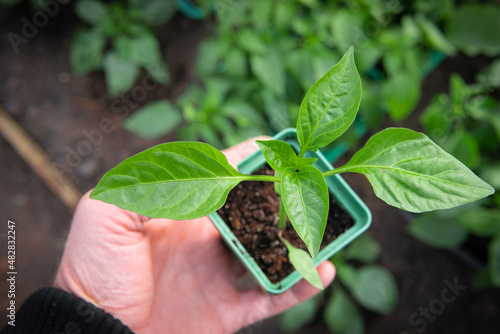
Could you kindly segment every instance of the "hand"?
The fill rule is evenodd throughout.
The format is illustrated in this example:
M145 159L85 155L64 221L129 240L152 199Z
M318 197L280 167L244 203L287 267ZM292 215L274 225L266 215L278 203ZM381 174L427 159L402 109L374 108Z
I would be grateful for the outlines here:
M61 264L56 277L55 286L70 292L102 308L119 319L136 333L163 333L168 328L168 333L231 333L241 328L281 312L300 302L320 292L303 280L281 295L269 295L256 287L245 291L236 290L236 281L245 274L245 269L224 245L219 233L207 217L188 221L176 221L164 219L150 219L88 197L88 193L81 199L74 216ZM257 149L254 139L229 149L225 153L230 163L234 165L244 157ZM318 267L324 286L330 284L334 277L335 271L332 264L328 260Z

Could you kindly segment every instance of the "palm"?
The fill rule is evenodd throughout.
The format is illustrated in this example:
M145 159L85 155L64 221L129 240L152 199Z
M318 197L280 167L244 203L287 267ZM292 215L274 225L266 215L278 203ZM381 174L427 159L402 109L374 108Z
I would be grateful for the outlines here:
M255 309L254 300L257 295L263 295L260 291L254 289L243 292L237 291L235 285L237 278L245 273L244 269L227 250L221 240L219 233L206 217L198 220L181 222L163 221L151 221L146 224L146 228L150 233L152 253L155 259L154 274L156 278L155 289L156 293L152 301L153 308L150 319L153 333L160 333L167 326L174 333L199 333L210 332L217 333L232 332L242 326L250 323L253 319L240 319L243 310L250 310Z

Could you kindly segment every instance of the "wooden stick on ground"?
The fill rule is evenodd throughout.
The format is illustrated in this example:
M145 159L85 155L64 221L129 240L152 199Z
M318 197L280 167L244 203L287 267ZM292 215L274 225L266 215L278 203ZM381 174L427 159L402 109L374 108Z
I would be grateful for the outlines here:
M53 167L53 161L40 145L35 142L35 141L4 108L0 104L0 133L11 145L25 161L64 204L69 210L73 213L82 194L72 181L65 174L59 174Z

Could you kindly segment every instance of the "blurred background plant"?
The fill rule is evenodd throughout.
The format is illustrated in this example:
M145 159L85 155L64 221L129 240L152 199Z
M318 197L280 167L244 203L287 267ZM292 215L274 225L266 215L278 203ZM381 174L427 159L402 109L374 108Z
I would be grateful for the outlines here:
M85 75L95 71L104 71L108 96L113 99L127 92L135 85L142 68L151 79L162 85L168 85L170 77L169 70L162 54L160 44L156 35L156 27L166 24L180 9L185 15L198 19L203 18L209 10L209 0L198 0L198 6L194 6L187 0L119 0L115 1L93 0L76 0L73 7L76 15L87 27L79 29L74 34L69 56L72 68L72 72L76 75ZM51 1L27 0L31 5L33 11L42 10ZM6 9L23 3L23 0L0 0L0 8Z
M140 69L144 68L149 76L154 80L163 85L167 85L169 81L169 72L160 50L160 45L153 31L153 27L163 24L170 20L177 10L177 5L175 1L157 1L153 0L143 1L138 0L118 1L109 3L93 0L80 0L75 3L75 11L79 19L91 26L87 28L82 28L75 33L70 52L70 59L73 72L77 75L84 75L96 70L104 70L108 95L113 98L129 91L135 83L138 77Z
M380 126L387 115L395 122L401 122L410 115L420 100L422 79L446 57L464 49L472 54L485 52L493 56L500 41L494 30L479 29L484 25L470 23L479 20L486 11L486 19L494 26L495 11L498 6L481 4L457 7L456 1L448 0L434 2L421 0L410 3L401 1L288 1L215 1L217 22L213 36L201 45L195 68L203 88L208 92L207 84L217 78L226 92L228 100L247 105L242 109L236 109L229 118L220 107L210 115L219 115L214 125L211 118L205 121L210 130L202 133L193 131L207 111L199 109L199 94L186 94L179 105L187 125L180 132L180 139L194 139L192 133L198 133L198 139L205 140L220 148L234 143L234 133L242 130L241 123L247 124L247 135L251 136L255 133L274 133L295 124L299 104L307 89L334 64L349 45L355 45L357 65L363 80L364 94L358 124L336 144L337 149L325 152L332 161L350 146L355 145L366 131ZM255 113L247 114L248 106L260 114L265 123L252 123ZM473 47L466 40L481 36ZM471 28L455 29L462 21ZM192 107L202 115L194 118ZM234 121L237 112L240 123ZM221 126L221 118L228 120Z
M286 333L292 333L297 331L320 315L328 329L333 333L340 334L360 334L365 333L365 322L360 306L364 308L366 312L373 312L380 315L389 314L396 308L399 300L398 286L394 277L387 269L377 263L380 257L381 247L380 243L369 234L365 233L345 248L336 254L331 260L336 266L337 276L335 281L329 288L312 299L298 305L282 314L280 318L280 329Z
M438 94L420 117L422 125L431 138L473 170L481 177L494 186L497 192L500 188L500 103L498 99L500 91L500 59L498 59L478 75L475 83L467 85L459 75L455 74L451 77L449 94ZM475 278L475 287L482 288L493 286L500 287L500 196L498 191L495 195L475 204L444 211L419 215L408 227L409 233L425 243L438 248L454 249L465 245L475 257L473 264L478 270Z

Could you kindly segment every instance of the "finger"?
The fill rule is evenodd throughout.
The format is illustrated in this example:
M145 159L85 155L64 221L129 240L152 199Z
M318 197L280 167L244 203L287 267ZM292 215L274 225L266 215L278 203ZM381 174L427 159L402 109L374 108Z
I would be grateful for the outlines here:
M285 293L278 295L270 295L260 290L246 291L242 299L244 312L250 316L244 320L247 322L241 325L243 327L280 313L316 295L321 291L314 287L304 280L302 280ZM325 261L317 268L324 287L328 287L333 281L335 274L335 268L330 261Z
M243 159L250 154L258 150L259 148L255 141L258 140L266 140L271 137L265 136L261 136L254 138L250 139L237 145L222 151L225 155L231 165L235 166Z

